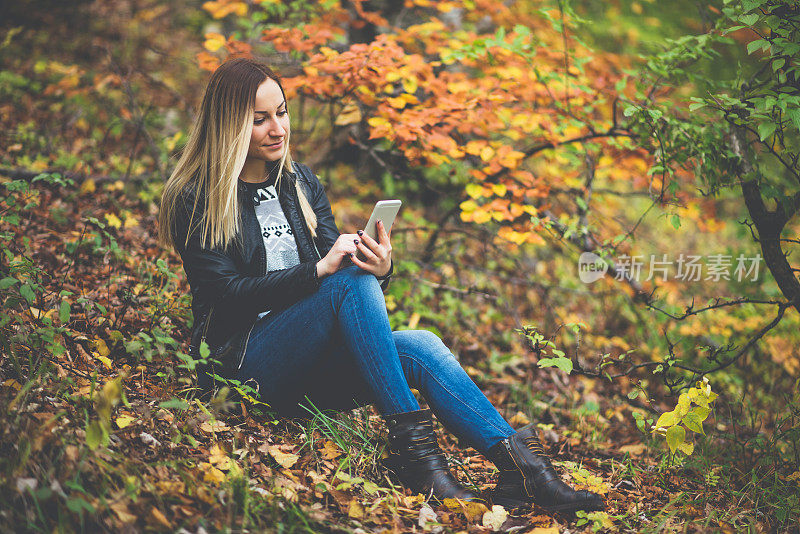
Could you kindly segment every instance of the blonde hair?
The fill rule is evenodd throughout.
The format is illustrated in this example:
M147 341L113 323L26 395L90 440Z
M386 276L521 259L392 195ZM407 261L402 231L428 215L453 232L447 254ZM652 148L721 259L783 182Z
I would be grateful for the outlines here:
M191 126L187 142L174 169L164 186L159 213L159 244L168 248L176 248L175 237L172 230L181 196L187 187L193 187L195 194L184 245L188 244L189 237L194 229L200 228L201 246L205 248L226 247L232 242L239 229L240 213L237 197L238 178L246 160L254 117L255 95L258 88L268 78L276 82L285 96L279 77L263 63L251 58L236 58L225 61L214 71L206 88L199 113ZM316 237L317 218L297 179L295 185L304 219L313 237ZM284 152L279 165L276 187L280 187L281 178L286 171L296 172L289 150L290 132L287 132ZM199 215L195 218L198 202L202 196L205 200Z

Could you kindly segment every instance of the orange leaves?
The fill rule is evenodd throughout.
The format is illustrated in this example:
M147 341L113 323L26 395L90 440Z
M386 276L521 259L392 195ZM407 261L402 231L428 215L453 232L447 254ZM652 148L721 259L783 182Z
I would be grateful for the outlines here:
M225 45L226 41L225 37L223 35L216 33L206 33L205 36L204 47L208 50L212 52L216 51L220 48Z
M210 32L205 34L204 48L208 51L202 51L196 55L198 66L204 70L213 71L220 65L220 59L209 52L216 52L224 47L228 53L228 57L245 56L250 55L252 47L247 43L235 40L231 35L227 39L222 35L214 32Z
M299 51L304 53L308 53L344 34L344 30L340 27L321 20L321 22L311 23L289 28L269 28L263 31L261 40L268 42L279 52Z
M244 2L233 0L212 0L203 3L202 7L211 14L213 18L218 19L223 18L229 14L233 13L239 16L247 15L248 5Z
M479 224L493 222L507 226L497 238L516 244L542 242L530 217L538 212L532 204L549 196L551 187L559 189L582 187L585 161L570 150L585 150L588 146L575 141L591 132L609 128L609 102L622 63L610 54L595 56L567 34L570 56L565 64L563 53L563 37L540 12L483 0L470 3L409 0L406 8L419 12L411 20L424 21L401 28L394 27L367 3L357 0L347 9L338 4L318 5L307 12L304 19L283 27L267 26L261 37L278 51L300 55L301 74L283 79L288 98L299 94L341 106L332 126L346 126L364 121L370 126L361 142L384 140L411 165L464 167L472 186L462 207L461 219ZM651 185L640 156L600 138L591 147L611 160L596 165L597 178L639 180L639 185ZM358 27L366 21L382 28L371 42L357 42L344 49L331 43L341 43L346 28ZM488 16L492 31L473 30L473 24L454 29L446 19L436 17L458 5L467 20ZM230 43L218 35L207 35L206 48L213 52ZM533 147L550 145L552 150L529 150ZM216 9L233 9L229 0Z

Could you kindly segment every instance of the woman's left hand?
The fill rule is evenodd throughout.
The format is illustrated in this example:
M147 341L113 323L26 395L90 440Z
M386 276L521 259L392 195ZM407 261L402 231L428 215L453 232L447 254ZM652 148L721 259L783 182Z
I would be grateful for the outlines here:
M387 233L382 221L378 220L376 226L378 237L378 241L376 241L368 235L362 231L358 231L359 237L357 247L361 253L365 260L361 260L355 254L350 258L354 264L378 277L388 274L390 269L392 260L391 255L392 248L390 242L390 233L392 232Z

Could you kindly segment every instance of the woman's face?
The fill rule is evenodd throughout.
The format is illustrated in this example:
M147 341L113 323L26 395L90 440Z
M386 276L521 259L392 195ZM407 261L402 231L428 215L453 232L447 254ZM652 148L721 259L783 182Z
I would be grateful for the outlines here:
M267 161L278 161L283 155L290 129L290 124L287 107L281 89L274 80L268 78L258 87L255 98L255 112L248 155L250 157Z

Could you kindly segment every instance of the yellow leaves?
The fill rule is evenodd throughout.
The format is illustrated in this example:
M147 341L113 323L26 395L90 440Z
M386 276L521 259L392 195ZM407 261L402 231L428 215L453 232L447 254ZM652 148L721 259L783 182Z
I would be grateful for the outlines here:
M227 452L215 443L209 451L208 461L218 469L222 471L226 471L230 469L234 463L233 459L228 456Z
M216 485L221 485L225 480L226 476L224 472L237 468L236 462L231 458L225 450L216 443L209 449L208 461L198 464L198 468L203 474L203 481Z
M240 17L247 14L248 7L246 3L233 0L215 0L211 1L203 2L202 8L210 13L215 19L219 19L233 13Z
M487 162L494 156L495 152L493 148L487 145L482 148L479 154L480 157L482 161Z
M466 153L476 156L480 155L483 148L487 146L487 142L482 140L472 140L467 143L465 149Z
M360 502L356 499L351 499L348 510L348 517L355 519L363 519L365 516L365 511L363 507Z
M607 483L600 477L591 473L585 469L581 468L571 472L572 479L577 483L585 487L590 491L604 495L608 493L609 487Z
M662 414L657 421L655 425L656 428L665 428L670 427L676 424L680 419L674 411L670 411Z
M419 99L412 94L407 93L403 93L396 97L390 97L386 99L387 103L394 108L399 109L403 109L406 105L411 104L419 104Z
M387 119L383 117L370 117L367 122L372 127L369 139L383 137L387 136L391 130L391 125Z
M580 518L577 523L579 526L587 522L592 524L592 530L595 531L602 529L614 530L614 524L606 512L595 511L587 513L579 510L575 515Z
M682 426L676 425L671 427L667 429L666 434L666 440L671 452L674 454L679 444L684 443L685 439L685 430Z
M716 400L717 394L712 391L708 380L705 376L702 381L698 381L695 387L681 394L674 410L662 414L658 419L652 429L653 433L665 435L668 446L672 454L679 450L687 455L692 455L695 446L686 440L686 429L694 432L704 434L702 424L711 412L710 405Z
M129 210L123 210L122 213L124 220L124 228L130 228L139 225L139 221L137 217L132 214Z
M336 125L343 126L360 122L362 118L361 110L356 104L352 103L345 105L334 121Z
M342 455L343 453L339 447L331 440L326 440L323 447L322 452L323 458L330 460L334 459Z
M503 145L498 151L499 164L506 168L513 169L518 167L525 155L524 153L513 150L508 145Z
M459 82L449 82L447 85L447 89L452 93L465 93L473 91L474 86L467 81L461 81Z
M514 230L512 227L504 226L498 230L498 237L519 245L524 243L539 244L543 244L544 242L543 238L535 232L527 231L522 232Z
M412 94L416 92L419 86L419 81L416 76L413 75L402 79L402 86L406 93Z
M216 33L210 32L205 34L204 47L211 52L215 52L225 45L227 40L223 35Z
M474 199L480 198L484 196L484 188L477 184L472 183L468 183L465 188L467 195ZM463 202L462 204L462 211L463 209Z
M94 180L90 178L83 181L79 190L81 194L90 194L96 191L96 184Z
M203 473L203 481L216 485L222 484L225 480L225 474L219 469L214 466L209 462L202 462L197 466Z
M489 511L488 507L484 504L479 502L474 502L464 501L460 499L452 498L447 498L443 500L443 504L451 511L460 512L464 514L468 522L473 522L480 518Z
M276 462L284 468L290 468L298 461L300 457L296 454L283 452L278 446L269 446L268 450L270 454Z
M116 417L116 423L119 429L123 429L135 422L136 418L130 415L124 414Z
M116 214L110 213L106 213L105 216L106 221L109 226L119 229L122 225L122 222Z

